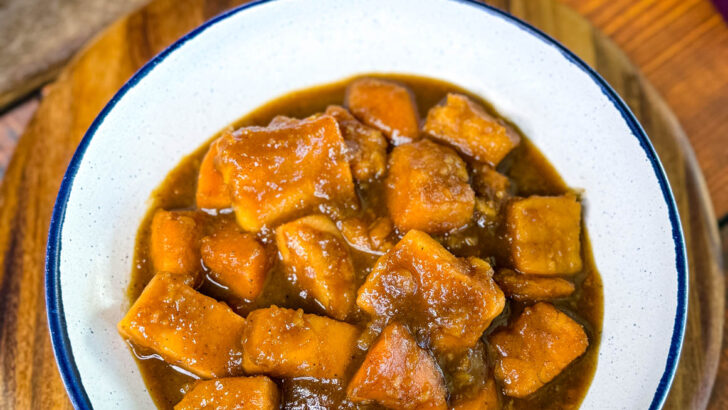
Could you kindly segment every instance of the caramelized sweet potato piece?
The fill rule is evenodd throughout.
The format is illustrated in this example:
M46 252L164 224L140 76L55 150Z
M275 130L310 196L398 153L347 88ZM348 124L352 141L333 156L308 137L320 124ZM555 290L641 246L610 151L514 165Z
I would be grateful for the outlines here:
M494 278L506 295L518 301L536 301L563 298L569 296L575 289L574 284L567 280L559 278L553 278L524 275L509 269L500 269L494 277Z
M390 81L372 78L362 78L352 82L347 88L346 97L346 105L353 114L365 124L380 130L395 144L413 141L419 137L419 119L413 95L407 88L394 82Z
M498 172L490 166L485 164L475 164L473 167L473 186L477 194L493 201L501 201L507 198L509 194L510 184L508 177Z
M325 379L339 379L343 377L356 349L356 342L360 332L358 328L349 324L313 314L304 314L302 310L293 310L273 306L253 311L247 316L247 324L243 337L243 366L247 374L266 374L276 377L311 377Z
M380 336L368 352L361 366L348 384L347 395L353 402L362 402L373 401L392 409L447 409L446 392L442 374L434 360L427 351L419 347L405 326L398 323L392 323L385 328Z
M394 244L389 240L394 228L390 219L386 217L380 217L369 223L365 220L359 217L352 217L339 222L339 226L342 234L351 247L364 252L382 254L393 247Z
M497 355L495 369L495 376L507 395L522 398L534 392L550 381L572 362L586 351L589 343L583 328L571 318L548 303L541 302L529 307L525 308L521 315L508 328L491 335L490 342L495 348Z
M496 384L492 377L488 377L484 382L482 386L469 395L461 395L454 398L452 406L453 410L499 410L501 407Z
M203 378L234 376L243 374L242 359L242 339L245 320L233 312L228 306L198 292L168 273L159 273L151 280L142 293L118 325L118 330L123 337L137 346L153 351L169 363L182 367Z
M229 208L231 204L228 188L223 179L222 175L215 166L215 162L218 151L218 139L210 145L211 146L201 162L197 181L196 196L196 204L198 208L205 209L216 209Z
M302 291L310 295L331 317L341 320L345 320L354 304L356 296L356 279L352 260L343 237L332 220L325 215L311 215L280 226L276 229L276 241L288 280Z
M326 109L325 114L331 115L337 120L349 153L352 172L355 179L359 181L370 181L383 176L386 170L387 150L387 141L380 131L365 125L361 123L344 108L339 106L330 106Z
M421 231L410 230L395 247L380 258L358 292L357 303L361 309L373 316L397 319L409 325L438 352L457 351L474 345L493 319L503 310L505 303L504 295L492 279L492 270L489 264L477 258L459 259L450 253L436 241Z
M345 157L345 146L336 120L332 116L324 115L316 118L301 120L294 124L271 127L245 127L221 138L218 147L217 166L230 190L233 208L239 225L246 231L255 232L280 221L322 206L332 210L353 209L359 207L348 162Z
M283 127L294 126L298 124L302 120L295 118L290 117L283 115L276 115L270 122L268 126L270 128Z
M451 93L447 95L445 104L433 107L428 113L424 127L424 131L436 138L455 147L462 153L478 161L483 161L493 166L497 165L512 149L520 143L520 137L517 133L489 114L480 106L462 94Z
M534 196L509 203L506 210L506 223L508 235L511 242L511 255L515 268L521 272L529 274L571 274L582 270L580 235L581 206L575 197L568 195L559 197L550 197Z
M201 269L199 248L202 235L202 228L194 212L188 211L167 211L159 208L154 214L150 229L150 255L154 270L158 272L168 272L184 278L185 282L192 286L199 281Z
M470 221L473 215L475 195L468 182L468 174L465 163L453 150L428 140L422 140L417 142L398 146L392 151L389 161L389 173L386 180L386 200L390 215L399 230L405 232L411 229L421 230L430 233L443 233L461 227Z
M258 297L263 290L267 274L267 260L264 247L252 235L243 233L230 229L224 229L202 239L201 253L204 264L210 269L209 275L217 282L227 287L231 293L237 297L248 300L252 300Z
M198 410L202 409L213 410L233 409L238 410L277 410L279 406L279 395L278 388L272 380L264 376L257 376L253 377L236 377L202 381L198 381L191 390L187 392L181 401L174 406L174 410Z

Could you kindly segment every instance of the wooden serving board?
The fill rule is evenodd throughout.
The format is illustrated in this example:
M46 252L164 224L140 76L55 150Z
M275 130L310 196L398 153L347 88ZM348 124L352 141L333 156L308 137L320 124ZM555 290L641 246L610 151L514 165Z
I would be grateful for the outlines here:
M78 143L97 114L127 79L148 60L179 37L208 19L243 2L236 0L155 0L137 12L116 22L77 54L54 82L46 88L41 104L19 142L0 189L0 408L71 408L57 370L47 331L44 298L44 262L47 233L52 208L63 174ZM666 407L672 409L703 409L708 402L720 356L724 308L724 285L720 262L719 240L704 183L685 135L670 110L619 49L577 14L554 0L490 0L492 4L528 21L555 37L597 69L630 105L649 135L665 166L678 203L687 242L690 271L690 301L687 330L681 361ZM712 407L725 408L728 404L726 394L715 394Z

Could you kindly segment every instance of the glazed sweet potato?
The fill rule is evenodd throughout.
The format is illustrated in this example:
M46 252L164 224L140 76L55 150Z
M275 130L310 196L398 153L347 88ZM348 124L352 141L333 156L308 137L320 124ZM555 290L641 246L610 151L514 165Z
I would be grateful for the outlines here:
M208 378L242 375L242 339L245 320L233 312L228 306L198 292L168 273L159 273L151 280L142 293L118 325L118 329L122 337L139 347L152 351L168 362L181 367L201 377Z
M350 246L360 251L377 254L382 254L394 246L391 238L394 227L390 219L386 217L378 217L373 222L368 222L364 219L359 217L352 217L339 222L340 231Z
M346 96L346 105L353 114L365 124L381 131L396 145L407 142L411 142L419 137L419 122L418 113L412 93L405 87L395 82L372 78L362 78L352 82L347 89Z
M222 175L217 169L215 163L217 159L218 147L218 140L214 140L211 144L200 165L197 182L196 195L196 204L198 208L205 209L216 209L229 208L231 204L228 188L223 179Z
M510 297L518 301L536 301L556 299L566 297L572 294L575 289L575 285L571 282L562 278L542 277L521 274L509 269L501 269L495 274L494 278L507 297Z
M289 281L300 290L311 296L334 319L345 320L354 305L356 295L356 279L352 260L343 237L332 220L325 215L311 215L280 226L276 229L276 241L286 275Z
M202 230L198 215L191 211L167 211L159 208L154 214L150 229L150 255L155 272L168 272L184 278L185 283L193 286L199 282L201 269L199 248L202 235Z
M310 377L326 379L339 379L344 377L356 347L356 341L360 333L359 329L355 326L324 317L311 314L304 314L302 310L293 310L272 306L268 308L252 311L247 318L247 324L243 337L243 367L247 374L265 374L276 377Z
M254 377L243 377L225 378L212 380L198 381L191 390L187 392L181 401L174 406L174 410L198 410L202 409L217 410L227 409L246 410L275 410L279 408L279 393L278 388L272 380L264 376L256 376Z
M482 386L477 389L469 395L463 395L454 397L452 406L453 410L497 410L501 408L500 400L498 394L498 389L492 377L488 377L484 382Z
M201 244L201 253L204 264L210 269L209 274L216 282L226 286L235 297L248 300L252 300L258 297L263 290L266 281L268 264L264 248L252 235L242 233L232 229L224 229L202 239Z
M349 154L352 173L355 179L360 182L367 182L382 177L386 171L387 151L388 142L380 131L361 123L344 108L339 106L329 106L324 113L334 117L338 123Z
M432 356L426 351L419 347L406 327L398 323L392 323L385 328L380 336L369 350L361 366L352 378L347 388L347 397L354 402L368 402L372 401L392 409L447 409L446 391L442 374Z

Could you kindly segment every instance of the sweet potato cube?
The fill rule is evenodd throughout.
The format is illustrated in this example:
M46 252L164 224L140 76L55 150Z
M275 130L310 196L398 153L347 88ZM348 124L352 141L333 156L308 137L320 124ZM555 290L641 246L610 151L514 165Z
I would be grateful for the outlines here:
M519 301L536 301L556 299L567 297L576 290L574 284L567 280L560 278L531 276L518 273L509 269L501 269L494 277L498 284L507 296Z
M202 239L201 253L203 262L210 270L209 275L217 282L227 287L232 294L239 298L250 300L257 298L263 290L267 275L267 260L264 247L252 235L243 233L231 229L227 229L216 232Z
M473 167L473 186L477 194L493 201L502 201L508 197L510 186L510 181L508 177L498 172L490 166L485 164L475 164Z
M391 81L371 78L362 78L352 82L347 88L346 97L346 105L353 114L365 124L379 130L395 144L410 142L419 137L419 123L418 114L413 95L406 87Z
M231 204L229 192L222 175L217 169L215 163L218 151L217 139L210 146L201 163L197 180L196 197L196 204L198 208L205 209L216 209L229 208Z
M247 374L266 374L276 377L311 377L325 379L342 379L356 350L357 339L360 333L358 328L349 324L313 314L304 314L302 310L293 310L272 306L249 313L243 339L243 366Z
M386 180L386 200L390 215L398 229L405 232L411 229L421 230L430 233L444 233L461 227L469 222L472 218L475 200L475 194L468 182L468 173L464 161L451 149L427 140L422 140L417 142L398 146L392 151L389 161L389 173Z
M197 216L193 211L168 211L160 209L154 213L150 229L150 255L155 272L168 272L184 278L187 284L194 285L200 277L201 268L199 247L202 234L202 228Z
M174 406L174 410L224 409L249 410L277 410L279 406L279 393L277 385L270 379L264 376L256 376L254 377L238 377L199 381L188 391L180 402Z
M346 319L354 304L356 296L356 279L352 260L345 241L335 224L329 217L322 215L311 215L280 226L276 229L276 242L288 280L299 289L312 297L331 317L341 320Z
M203 378L209 378L242 375L242 339L245 320L233 312L228 306L198 292L181 282L178 278L166 273L156 274L118 325L118 330L123 337L135 345L155 352L170 364L177 365Z
M482 386L469 395L464 395L456 397L453 401L453 410L499 410L501 407L499 399L497 387L492 377L488 377L484 382Z
M552 274L570 274L578 272L582 269L580 234L581 206L574 196L549 197L534 196L509 203L506 210L506 225L511 244L511 255L515 268L523 273L547 275Z
M372 271L358 291L357 304L364 311L373 316L395 319L409 325L424 339L428 340L432 348L440 352L451 352L474 346L492 320L503 310L505 303L504 295L492 279L492 269L488 263L477 258L458 259L428 235L420 231L410 230L395 247L379 258Z
M386 327L368 352L362 364L349 383L346 394L350 400L356 402L374 402L392 409L447 409L446 391L442 374L433 357L418 345L406 327L398 323L392 323Z
M318 207L335 210L356 209L358 203L348 162L345 156L345 146L336 120L332 116L325 115L314 118L302 120L294 124L269 127L244 127L220 138L217 165L230 191L234 211L239 225L246 231L255 232L288 218L308 212Z
M533 393L555 377L573 361L585 352L589 344L587 336L582 326L549 303L541 302L524 309L520 316L507 328L491 335L490 340L497 353L495 368L495 376L507 395L521 398Z
M361 182L370 181L383 176L386 170L387 150L388 145L387 141L380 131L361 123L344 108L339 106L329 106L324 114L332 115L337 120L347 147L352 171L354 178Z
M478 161L483 161L493 166L497 165L510 151L520 143L520 137L515 131L487 113L483 108L464 95L451 93L447 95L445 104L436 106L430 109L423 130L437 139L455 147L462 153Z

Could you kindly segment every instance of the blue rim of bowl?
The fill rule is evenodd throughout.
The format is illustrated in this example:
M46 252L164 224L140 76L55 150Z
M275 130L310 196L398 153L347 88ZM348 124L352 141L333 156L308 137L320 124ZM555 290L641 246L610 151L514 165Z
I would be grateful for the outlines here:
M143 66L114 96L95 119L78 146L64 175L51 217L47 247L45 280L47 312L52 345L62 378L74 407L78 409L91 409L92 405L84 388L73 355L68 335L61 297L59 264L61 247L61 231L71 187L85 152L96 131L105 118L123 96L161 62L175 50L213 25L239 12L275 0L258 0L227 11L211 19L182 37ZM472 0L449 0L467 5L501 18L557 49L567 60L589 75L619 112L640 144L652 166L658 181L668 209L676 255L676 267L678 272L677 303L676 313L666 365L650 405L650 409L660 409L664 403L676 371L684 336L687 307L687 269L685 243L674 197L663 168L652 145L638 121L622 99L598 73L559 42L530 24L494 7Z

